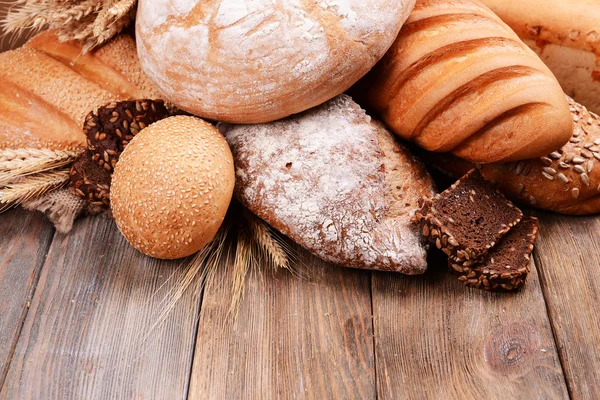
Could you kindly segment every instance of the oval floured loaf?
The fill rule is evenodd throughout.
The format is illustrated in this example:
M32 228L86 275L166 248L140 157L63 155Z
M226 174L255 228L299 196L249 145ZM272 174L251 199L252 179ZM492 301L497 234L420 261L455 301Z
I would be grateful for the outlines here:
M329 0L307 1L241 0L217 1L193 0L139 0L136 27L138 51L144 70L166 98L182 109L205 118L236 123L253 123L273 121L318 105L345 91L371 68L383 55L390 46L414 5L415 0Z
M392 134L381 124L373 121L349 96L341 95L318 107L283 120L261 125L238 125L220 124L220 130L224 132L232 150L236 168L236 197L253 212L275 228L316 255L331 263L349 267L397 271L409 274L423 273L426 268L426 247L417 227L409 221L421 195L431 196L434 191L431 179L421 163L395 141Z

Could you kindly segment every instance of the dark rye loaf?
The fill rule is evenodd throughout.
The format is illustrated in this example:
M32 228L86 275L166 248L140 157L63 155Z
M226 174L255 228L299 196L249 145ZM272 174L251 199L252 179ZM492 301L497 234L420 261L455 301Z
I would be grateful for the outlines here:
M403 147L397 143L390 132L381 124L374 122L349 96L341 95L318 107L280 121L255 125L218 125L231 146L236 168L236 197L255 214L305 248L328 262L349 267L395 271L410 274L423 273L427 267L425 242L411 218L420 197L434 195L432 180L422 165Z

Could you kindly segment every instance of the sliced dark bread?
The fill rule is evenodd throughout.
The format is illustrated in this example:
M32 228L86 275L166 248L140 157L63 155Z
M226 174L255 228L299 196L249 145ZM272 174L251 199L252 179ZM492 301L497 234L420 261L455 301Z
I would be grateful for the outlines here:
M522 212L494 188L493 184L482 177L476 168L468 173L446 190L431 199L423 198L420 203L420 209L415 214L415 218L421 225L423 235L448 255L452 262L459 263L464 266L470 266L480 259L514 226L523 218Z
M88 150L84 152L73 162L70 173L70 192L86 200L91 204L99 206L105 207L110 205L110 196L111 174L110 172L96 163L93 159L93 153Z
M491 249L482 261L475 264L471 267L464 267L449 260L449 265L452 271L459 275L459 279L467 286L496 291L508 291L515 290L523 286L528 275L531 255L538 230L538 219L533 217L527 217L511 229L499 242L496 246Z

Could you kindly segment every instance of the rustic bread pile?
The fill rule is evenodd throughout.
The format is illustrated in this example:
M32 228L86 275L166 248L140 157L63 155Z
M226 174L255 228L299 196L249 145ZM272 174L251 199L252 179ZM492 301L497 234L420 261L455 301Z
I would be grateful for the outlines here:
M571 214L596 213L600 206L600 118L564 94L564 90L587 102L598 89L595 81L582 84L584 70L598 77L586 54L600 50L600 39L584 32L600 31L600 20L582 16L586 1L553 0L560 12L553 14L549 7L523 8L515 1L485 0L499 16L477 0L348 0L272 4L258 1L219 3L190 0L139 0L135 40L124 34L95 51L81 56L78 43L59 43L52 31L36 36L21 49L0 54L4 85L0 90L0 148L26 147L75 148L85 150L71 170L72 191L94 204L110 205L110 185L119 186L117 224L138 249L158 257L184 257L216 233L233 195L251 211L309 251L336 265L416 274L426 271L427 239L448 254L450 266L467 285L493 290L513 290L523 285L538 225L503 197L535 207ZM477 167L448 190L436 196L433 181L415 154L457 178ZM559 61L578 54L578 68L570 76ZM173 117L165 102L193 115L190 120ZM415 145L415 151L398 142L392 134ZM589 5L591 13L600 14L598 7Z

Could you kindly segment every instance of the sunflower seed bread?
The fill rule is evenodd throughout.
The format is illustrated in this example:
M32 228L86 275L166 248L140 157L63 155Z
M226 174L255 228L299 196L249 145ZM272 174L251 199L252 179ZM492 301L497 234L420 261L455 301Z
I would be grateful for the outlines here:
M454 262L468 267L472 265L489 251L514 226L522 220L523 213L494 188L492 184L481 176L478 170L472 170L446 190L431 199L425 198L420 201L421 208L415 214L415 220L420 223L423 235Z
M426 243L417 226L411 222L412 213L418 208L418 198L435 194L432 180L422 164L394 139L392 134L381 124L374 121L347 95L341 95L324 104L300 114L267 124L249 125L218 124L231 146L236 168L236 184L235 197L249 209L276 229L319 257L333 264L349 267L395 271L407 274L419 274L426 270Z
M568 97L573 124L572 135L568 143L558 150L539 158L507 163L496 163L477 166L485 178L495 182L499 190L513 201L537 208L572 215L586 215L600 212L600 117ZM429 152L418 152L424 161L456 178L476 165L447 154L440 154Z
M526 217L506 234L495 247L490 250L483 260L469 267L449 261L449 267L454 273L459 275L459 280L467 286L494 291L510 291L518 289L523 286L528 275L531 257L539 225L537 218L531 217Z

